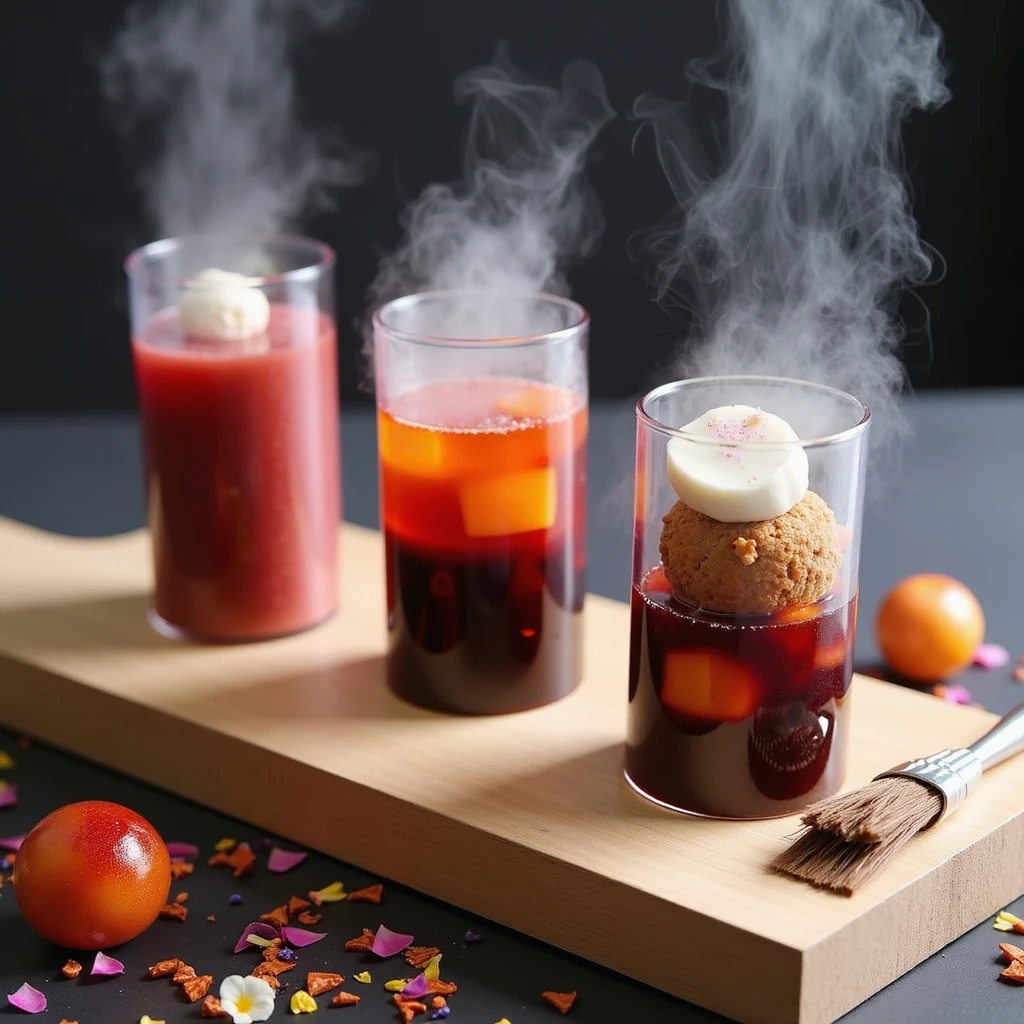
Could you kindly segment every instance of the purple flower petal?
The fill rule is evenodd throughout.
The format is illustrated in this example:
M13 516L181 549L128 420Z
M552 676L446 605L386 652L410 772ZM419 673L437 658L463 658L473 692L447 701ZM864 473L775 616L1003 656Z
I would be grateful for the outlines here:
M27 983L23 983L15 993L8 995L8 1003L18 1009L33 1014L42 1012L47 1009L47 1000L44 994Z
M305 929L289 926L285 926L281 931L282 940L292 946L300 948L317 942L326 937L326 933L317 933Z
M300 851L287 851L274 847L268 856L267 869L272 873L284 873L295 867L307 858L308 853Z
M89 975L114 975L123 974L125 969L124 964L118 960L101 952L97 952L95 958L94 962Z
M198 857L200 852L199 847L193 844L182 842L168 842L165 844L171 858L176 859L193 860Z
M1006 666L1010 660L1009 651L1001 645L992 643L981 643L973 655L973 665L988 669L992 669Z
M9 784L0 790L0 808L17 806L18 801L17 784ZM28 1011L31 1012L39 1012L37 1011Z
M482 941L482 937L481 935L470 930L465 931L464 939L467 944L478 943Z
M251 944L247 941L249 934L254 934L260 937L271 940L281 937L278 929L264 922L254 921L246 926L234 948L234 952L237 953L245 949L251 948Z
M427 994L428 990L428 982L425 974L423 972L407 984L401 991L402 998L418 999Z
M382 925L376 931L372 947L372 952L381 957L385 958L396 955L411 945L414 940L413 936L394 932Z
M0 838L0 849L16 852L19 850L25 837L24 835Z

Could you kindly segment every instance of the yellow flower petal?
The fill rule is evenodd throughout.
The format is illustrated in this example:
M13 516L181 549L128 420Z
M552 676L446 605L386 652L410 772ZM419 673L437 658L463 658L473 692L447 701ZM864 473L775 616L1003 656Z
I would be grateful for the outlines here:
M295 992L291 997L290 1002L290 1009L293 1014L306 1013L314 1013L317 1009L317 1003L309 993L300 990Z
M354 980L364 984L370 984L372 980L370 973L366 971L362 971L353 975Z
M1007 921L996 920L994 923L994 928L1002 932L1010 932L1014 930L1013 925Z
M403 990L410 981L407 979L395 979L385 982L384 986L387 991L392 992L399 992Z
M997 919L1011 924L1021 923L1021 919L1015 915L1006 911L1002 911L997 914Z
M439 980L439 965L443 955L444 954L438 953L429 960L424 972L425 976L428 981L435 981Z
M503 1017L498 1022L497 1020L496 1024L511 1024L511 1023L508 1019Z
M140 1020L139 1024L165 1024L165 1021L161 1020L155 1020L151 1018L148 1014L144 1014Z
M275 940L271 940L255 934L254 933L246 936L246 941L254 945L266 948L272 945Z
M216 852L227 852L233 849L237 845L237 841L232 838L222 838L215 843L214 848Z
M9 770L15 768L15 762L6 751L0 750L0 770Z
M318 897L320 902L328 903L341 901L347 898L347 894L344 891L344 882L336 881L317 891L315 895Z

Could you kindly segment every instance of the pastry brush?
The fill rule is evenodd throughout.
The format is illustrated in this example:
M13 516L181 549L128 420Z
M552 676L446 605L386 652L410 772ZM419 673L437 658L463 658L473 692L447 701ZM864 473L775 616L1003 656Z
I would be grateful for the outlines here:
M969 747L944 750L927 757L901 764L879 775L864 788L825 799L809 807L801 817L803 829L794 843L770 863L770 870L807 882L814 887L849 896L882 869L912 837L952 815L974 791L984 771L1024 750L1024 703L1003 717L991 730Z

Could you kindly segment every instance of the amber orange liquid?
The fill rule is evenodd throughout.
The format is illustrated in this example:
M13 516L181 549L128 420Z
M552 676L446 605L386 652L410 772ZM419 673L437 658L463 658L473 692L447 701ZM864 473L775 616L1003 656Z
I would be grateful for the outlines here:
M389 629L388 678L393 690L406 699L435 709L476 714L502 713L543 705L568 694L581 676L581 614L585 589L586 401L576 393L527 381L479 378L427 385L391 400L378 414L382 512L385 533Z

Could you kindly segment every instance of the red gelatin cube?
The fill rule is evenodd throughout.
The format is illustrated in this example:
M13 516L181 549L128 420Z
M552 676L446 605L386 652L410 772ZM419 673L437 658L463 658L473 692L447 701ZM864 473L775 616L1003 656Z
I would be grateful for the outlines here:
M743 720L753 714L758 705L760 693L756 675L744 665L720 653L706 650L677 650L669 650L665 655L660 698L666 709L684 716L708 720L734 722Z

